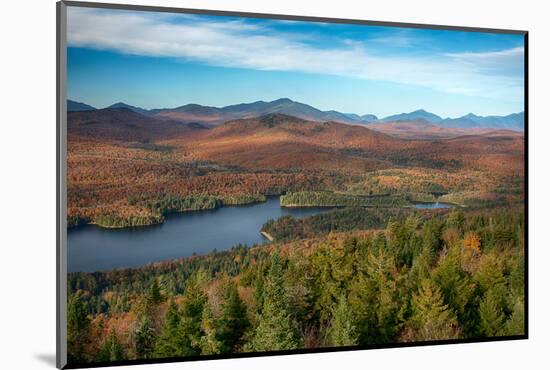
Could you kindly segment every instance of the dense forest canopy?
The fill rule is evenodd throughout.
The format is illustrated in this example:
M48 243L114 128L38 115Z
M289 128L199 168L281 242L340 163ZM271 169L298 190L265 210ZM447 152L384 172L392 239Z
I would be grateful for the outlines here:
M314 217L303 221L312 227L316 236L290 235L268 246L237 246L230 250L137 268L93 273L73 273L68 276L69 302L68 314L69 354L71 362L108 361L285 349L308 348L515 335L524 334L524 216L515 208L501 208L491 211L450 211L428 218L418 212L396 213L383 220L380 214L358 214L360 227L346 232L316 230ZM335 211L353 213L355 208Z

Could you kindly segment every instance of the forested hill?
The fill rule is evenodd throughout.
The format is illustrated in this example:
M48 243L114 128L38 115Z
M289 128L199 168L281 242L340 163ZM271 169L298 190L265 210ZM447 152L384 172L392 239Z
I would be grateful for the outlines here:
M411 215L402 219L390 219L382 230L336 233L263 247L236 247L229 251L143 267L102 273L75 273L69 275L68 338L70 364L129 359L143 359L241 352L421 341L524 334L524 215L519 209L500 209L495 211L477 211L466 214L457 210L427 220Z

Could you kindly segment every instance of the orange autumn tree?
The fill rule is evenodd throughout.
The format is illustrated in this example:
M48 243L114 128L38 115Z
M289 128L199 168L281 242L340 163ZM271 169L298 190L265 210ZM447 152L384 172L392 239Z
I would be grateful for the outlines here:
M475 232L469 232L465 234L463 241L462 260L464 269L470 272L474 272L477 268L479 260L478 258L481 253L480 245L481 247L481 242L480 238Z

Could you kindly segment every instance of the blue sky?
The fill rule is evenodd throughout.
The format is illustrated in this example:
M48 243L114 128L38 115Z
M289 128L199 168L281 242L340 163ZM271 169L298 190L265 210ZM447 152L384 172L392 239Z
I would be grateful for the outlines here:
M219 106L287 97L322 109L361 114L371 113L382 116L423 108L445 117L455 117L471 112L482 115L502 115L523 111L523 36L517 35L289 21L198 15L175 14L68 7L68 98L101 107L120 101L146 108L174 107L190 103Z

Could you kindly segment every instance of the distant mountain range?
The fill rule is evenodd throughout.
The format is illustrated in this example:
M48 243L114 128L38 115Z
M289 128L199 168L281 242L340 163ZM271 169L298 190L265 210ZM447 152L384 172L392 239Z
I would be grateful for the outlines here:
M186 123L198 123L210 126L216 126L225 122L236 119L260 117L269 114L284 114L311 121L326 122L330 121L358 125L364 125L377 124L379 128L384 123L416 122L420 125L429 123L441 128L467 129L474 128L481 128L502 129L520 131L524 131L524 113L520 112L504 116L479 116L472 113L456 118L443 118L435 114L422 109L407 113L402 113L385 117L380 119L376 116L371 114L360 115L352 113L342 113L334 110L323 111L306 104L294 101L287 98L281 98L270 102L260 101L239 104L222 107L205 106L196 104L189 104L174 108L153 109L149 110L119 102L106 108L111 109L127 109L140 114L160 119L164 119ZM68 100L68 111L87 111L97 109L84 103ZM407 127L411 127L410 123Z
M148 110L126 104L122 102L118 102L107 107L107 109L121 109L121 108L130 110L140 114L146 115L150 115Z
M435 114L426 111L422 109L408 113L403 113L389 116L381 119L380 121L385 122L409 121L422 120L433 123L441 122L442 118Z
M423 120L444 128L488 128L505 129L518 130L522 131L524 128L524 112L511 114L506 116L480 116L470 113L464 116L456 118L443 118L430 112L421 109L409 113L405 113L394 115L379 120L385 122L416 121Z
M68 112L88 111L95 110L96 110L96 108L87 104L70 100L67 100L67 108Z

